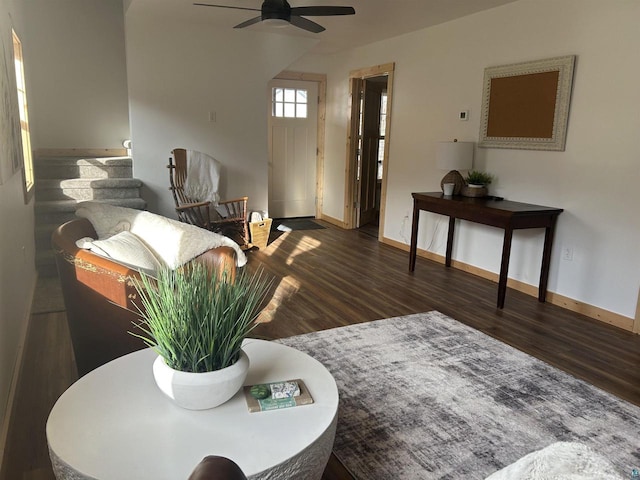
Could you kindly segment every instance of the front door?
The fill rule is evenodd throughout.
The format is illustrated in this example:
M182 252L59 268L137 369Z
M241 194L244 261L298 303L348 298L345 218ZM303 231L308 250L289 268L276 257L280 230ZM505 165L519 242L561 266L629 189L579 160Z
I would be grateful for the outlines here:
M271 107L268 119L269 159L269 214L272 218L315 217L316 211L316 177L318 86L316 82L274 79L269 84L269 91Z

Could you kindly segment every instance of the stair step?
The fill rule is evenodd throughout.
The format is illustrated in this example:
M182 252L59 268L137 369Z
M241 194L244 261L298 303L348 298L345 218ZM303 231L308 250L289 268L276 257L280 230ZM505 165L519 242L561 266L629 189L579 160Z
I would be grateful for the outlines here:
M79 202L72 200L59 200L55 201L49 201L35 202L34 207L36 218L36 223L61 224L76 218L75 213L77 206ZM113 205L142 210L146 209L146 202L141 198L127 198L123 199L106 199L94 200L97 202L105 203Z
M138 179L132 178L90 178L68 179L39 179L38 184L35 188L42 189L69 188L69 189L92 188L100 189L113 188L124 188L141 187L143 182Z
M69 212L74 213L79 202L72 200L58 200L54 201L48 201L36 202L34 206L36 214L61 213ZM146 202L141 198L121 199L115 198L117 199L107 199L95 200L96 202L103 203L135 209L142 210L146 207Z
M41 179L101 178L132 178L132 157L112 157L92 158L70 157L48 157L35 159L34 164L34 170L36 178Z
M35 241L37 250L45 249L49 249L51 245L51 235L56 228L66 222L78 217L74 214L79 202L67 201L54 201L52 202L36 202L35 207L37 220L35 230ZM109 199L107 203L120 206L142 210L146 209L146 203L140 198L132 199Z
M131 157L41 156L34 160L35 187L36 193L34 206L36 221L35 235L36 251L36 266L40 276L57 276L55 258L51 249L51 235L59 225L76 218L75 212L79 202L88 200L142 210L146 209L146 202L140 197L141 181L133 178L133 161Z
M34 159L34 169L43 166L58 166L81 165L115 166L130 166L133 162L132 157L128 156L108 157L92 157L70 156L58 157L51 156L47 157L39 157Z
M36 201L75 199L79 201L91 200L135 198L139 198L142 185L140 180L132 178L83 178L79 179L39 179L36 183Z

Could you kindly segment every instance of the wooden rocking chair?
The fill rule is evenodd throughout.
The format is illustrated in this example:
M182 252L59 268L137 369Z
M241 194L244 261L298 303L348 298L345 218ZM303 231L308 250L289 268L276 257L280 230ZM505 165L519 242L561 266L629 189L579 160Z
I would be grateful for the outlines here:
M170 189L174 199L179 220L226 236L237 242L243 250L250 248L247 218L247 196L231 200L219 201L217 206L210 201L197 201L189 197L184 190L184 186L187 174L187 153L185 149L173 149L168 165L170 181Z

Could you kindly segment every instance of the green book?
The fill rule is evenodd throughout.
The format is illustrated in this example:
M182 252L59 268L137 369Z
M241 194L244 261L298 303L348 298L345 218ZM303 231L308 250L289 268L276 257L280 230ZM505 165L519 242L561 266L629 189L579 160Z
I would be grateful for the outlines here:
M243 386L245 397L249 412L253 413L294 407L313 403L313 399L304 383L300 378L293 380L285 380L288 382L296 382L300 390L300 395L286 398L272 398L271 396L261 399L255 398L251 393L251 389L254 385ZM269 387L275 384L279 384L283 382L272 382L270 383L260 384Z

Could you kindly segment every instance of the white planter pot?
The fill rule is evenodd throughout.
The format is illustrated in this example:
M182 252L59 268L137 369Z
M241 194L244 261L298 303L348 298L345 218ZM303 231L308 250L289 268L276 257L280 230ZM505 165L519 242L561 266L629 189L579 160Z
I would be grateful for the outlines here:
M247 375L249 367L249 359L245 352L241 350L240 357L236 363L223 369L211 372L197 373L177 371L167 366L163 358L158 356L153 365L153 373L156 382L161 391L175 402L180 407L193 410L202 410L219 406L234 396L242 387Z

